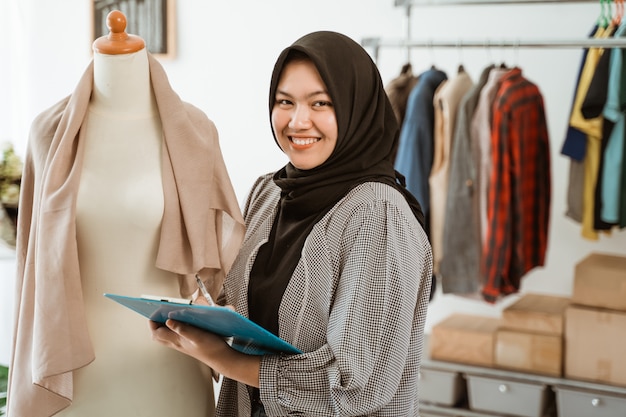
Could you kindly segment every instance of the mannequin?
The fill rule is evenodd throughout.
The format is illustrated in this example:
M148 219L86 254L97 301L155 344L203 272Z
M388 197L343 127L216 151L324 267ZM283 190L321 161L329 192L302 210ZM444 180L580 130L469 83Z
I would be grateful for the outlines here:
M172 91L162 67L147 51L141 37L125 34L126 18L120 11L110 12L107 21L111 33L94 41L94 57L73 94L40 114L32 123L20 197L21 219L18 225L16 322L8 388L8 415L12 417L161 416L212 417L215 405L210 369L190 358L152 342L147 321L104 297L103 292L137 296L144 294L194 298L196 272L215 297L244 237L244 222L221 155L216 128L203 112L182 100Z
M85 309L96 356L95 361L74 373L74 400L72 405L58 415L64 417L105 415L162 416L178 415L204 417L212 415L214 404L212 383L207 371L203 371L198 363L164 349L154 349L145 320L130 315L103 297L102 293L178 295L178 283L173 273L157 269L154 264L164 203L161 168L162 128L149 78L147 53L144 44L130 35L126 40L100 38L94 42L94 87L81 137L85 144L83 165L76 207L77 241ZM120 33L118 13L113 13L112 34Z

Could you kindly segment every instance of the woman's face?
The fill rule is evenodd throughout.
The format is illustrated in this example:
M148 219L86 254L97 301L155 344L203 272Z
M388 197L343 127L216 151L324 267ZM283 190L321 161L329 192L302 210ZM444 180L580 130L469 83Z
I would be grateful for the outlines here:
M297 60L290 62L284 67L278 83L271 118L273 130L281 148L295 167L302 170L309 170L322 164L328 159L336 146L338 133L335 111L326 87L313 63L307 60Z

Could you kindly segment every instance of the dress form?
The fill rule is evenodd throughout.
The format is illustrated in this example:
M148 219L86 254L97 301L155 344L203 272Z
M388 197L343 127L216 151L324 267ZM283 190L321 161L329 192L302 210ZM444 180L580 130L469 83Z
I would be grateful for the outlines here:
M76 205L77 242L83 293L89 331L96 357L93 362L75 372L73 384L74 400L71 406L60 412L57 416L176 416L205 417L211 415L214 407L213 389L209 371L195 360L153 343L146 320L121 308L103 296L104 292L132 295L148 294L179 296L179 282L175 274L155 268L155 262L164 204L161 164L163 141L160 118L150 83L148 56L142 39L125 33L125 17L119 12L113 12L107 17L111 34L94 41L94 85L88 111L80 133L85 149Z

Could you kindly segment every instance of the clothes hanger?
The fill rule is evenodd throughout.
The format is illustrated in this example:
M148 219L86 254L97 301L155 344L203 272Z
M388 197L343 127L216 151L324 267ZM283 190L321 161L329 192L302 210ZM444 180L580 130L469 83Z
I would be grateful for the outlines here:
M484 48L488 56L488 61L493 64L494 62L491 46L487 40L484 45Z
M428 49L431 59L431 65L430 69L432 70L436 70L437 69L435 63L434 49L433 45L432 40L430 40L428 45Z
M459 62L457 73L461 73L465 72L465 69L463 64L462 47L459 40L457 43L458 62Z
M612 3L614 3L614 10L611 23L615 26L620 26L623 15L623 0L616 0Z
M499 68L504 69L509 69L509 67L506 63L506 48L502 47L500 51L501 53L501 64L500 62Z
M508 67L512 69L519 68L519 49L520 41L516 39L513 43L512 48L512 53L511 51L512 57L512 66Z
M601 9L600 14L597 20L597 25L602 28L607 28L609 25L611 19L610 18L610 6L609 1L611 0L600 0L600 7Z
M406 60L405 64L401 67L401 73L402 75L406 74L409 76L413 75L412 74L411 55L411 48L410 46L406 46Z

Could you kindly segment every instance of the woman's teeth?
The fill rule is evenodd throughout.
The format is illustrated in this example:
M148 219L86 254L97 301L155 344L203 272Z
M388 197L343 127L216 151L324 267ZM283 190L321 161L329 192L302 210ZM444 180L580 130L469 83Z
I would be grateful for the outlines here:
M291 139L294 144L299 145L306 145L314 143L318 141L320 139L318 138L296 138L292 137Z

